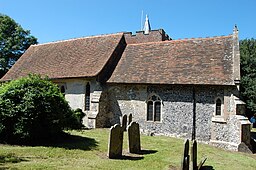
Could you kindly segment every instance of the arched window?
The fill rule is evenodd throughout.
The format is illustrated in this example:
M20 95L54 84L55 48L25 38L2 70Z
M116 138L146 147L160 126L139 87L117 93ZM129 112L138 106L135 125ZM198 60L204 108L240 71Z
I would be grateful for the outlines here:
M161 101L160 97L154 94L155 95L150 96L147 101L147 121L161 121Z
M216 101L215 115L218 116L220 116L221 115L222 111L221 107L222 103L221 99L218 98Z
M90 110L90 85L88 82L86 86L85 100L85 110L88 111Z
M61 93L64 95L65 95L65 86L63 84L60 88Z
M156 101L155 104L155 108L154 112L155 110L154 119L156 121L160 121L161 115L161 102L160 101Z
M149 121L153 121L153 101L148 101L147 104L147 120Z
M66 83L57 83L58 87L59 87L59 91L64 95L62 96L65 96L66 88L67 90Z

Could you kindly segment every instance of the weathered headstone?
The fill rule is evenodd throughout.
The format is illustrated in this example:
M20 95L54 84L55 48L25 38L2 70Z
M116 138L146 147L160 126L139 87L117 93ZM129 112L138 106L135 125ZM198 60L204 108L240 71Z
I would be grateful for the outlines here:
M197 165L197 143L195 139L194 141L193 139L190 153L191 155L191 163L190 165L189 145L189 140L187 139L184 143L184 151L182 160L181 169L184 170L189 170L189 167L194 170L200 170L205 162L207 158L202 159L200 162L198 166Z
M197 144L196 140L194 140L192 141L191 156L192 166L193 170L197 170L198 166L197 168Z
M182 163L181 167L182 165L182 170L189 170L189 140L187 139L184 143L184 151L183 156Z
M108 153L108 157L112 159L116 158L120 158L122 155L123 139L123 129L119 126L121 125L116 124L115 125L111 127L110 132L109 140Z
M132 114L130 112L128 119L128 126L132 121Z
M122 127L123 131L126 131L127 123L127 115L123 115L122 120Z
M128 134L129 152L132 153L140 153L141 149L140 136L139 124L137 122L133 122L129 124L128 129Z

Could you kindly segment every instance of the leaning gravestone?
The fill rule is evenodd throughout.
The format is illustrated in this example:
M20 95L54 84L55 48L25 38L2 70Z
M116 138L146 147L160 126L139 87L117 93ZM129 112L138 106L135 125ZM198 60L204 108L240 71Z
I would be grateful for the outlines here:
M132 114L130 112L128 119L128 126L132 121Z
M197 170L197 144L196 140L193 140L192 143L191 154L191 158L193 170Z
M122 153L123 139L123 129L119 126L121 125L116 124L115 125L111 127L110 132L109 140L108 153L108 157L112 159L117 158L118 158L122 157Z
M127 115L123 115L122 120L122 127L123 131L126 131L127 123Z
M130 153L140 153L141 149L140 136L139 124L137 122L133 122L129 124L128 129L129 150Z
M187 139L184 144L184 151L183 156L182 163L181 167L182 165L182 170L189 170L189 140Z

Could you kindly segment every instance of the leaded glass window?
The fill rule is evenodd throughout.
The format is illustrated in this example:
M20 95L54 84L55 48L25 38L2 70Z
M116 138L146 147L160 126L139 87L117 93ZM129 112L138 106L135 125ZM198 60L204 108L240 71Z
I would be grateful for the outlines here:
M147 121L161 121L161 101L160 97L154 94L155 95L152 95L148 98L147 103Z

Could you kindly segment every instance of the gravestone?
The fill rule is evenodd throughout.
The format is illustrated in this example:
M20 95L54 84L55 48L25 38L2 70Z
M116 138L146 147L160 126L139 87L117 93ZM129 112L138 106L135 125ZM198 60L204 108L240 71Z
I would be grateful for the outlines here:
M130 112L128 119L128 126L132 121L132 114Z
M191 167L189 164L190 160L188 159L190 159L189 150L189 140L187 139L184 143L184 151L181 165L181 169L184 170L189 170L189 166L192 170L200 170L203 166L203 165L205 162L207 158L202 159L197 167L197 143L195 139L194 141L193 139L190 153L191 155Z
M182 165L182 170L189 170L189 140L187 139L184 143L184 150L183 155L182 164L181 167Z
M123 138L123 130L120 125L116 124L115 125L111 127L110 132L109 140L108 153L108 157L112 159L118 158L122 157Z
M241 124L240 128L241 126L241 143L242 141L245 145L249 146L250 149L250 143L251 145L250 138L251 140L251 135L250 130L251 132L250 128L251 130L251 124Z
M122 127L123 131L126 131L127 123L127 115L123 115L122 120Z
M192 145L191 152L191 156L192 166L193 170L197 170L197 144L196 140L193 140Z
M140 136L139 124L137 122L133 122L129 124L128 129L128 135L129 151L131 153L140 153L141 149Z

